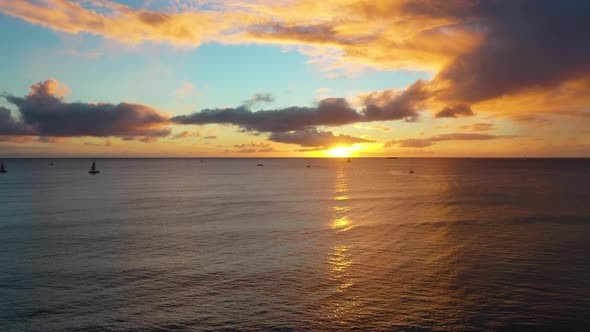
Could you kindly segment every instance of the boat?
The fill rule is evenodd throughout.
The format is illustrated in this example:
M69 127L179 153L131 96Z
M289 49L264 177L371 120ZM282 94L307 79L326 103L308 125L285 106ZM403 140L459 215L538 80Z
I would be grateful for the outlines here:
M96 174L100 173L101 172L96 169L95 161L93 161L92 165L88 173L93 175Z
M4 166L3 161L0 166L0 173L5 173L7 172Z
M312 166L310 165L305 166L308 168L309 168Z
M414 171L412 170L409 171L410 174L414 174Z
M351 163L351 159L350 156L347 160L348 163Z
M261 164L257 164L257 166L264 166L264 165L260 163Z

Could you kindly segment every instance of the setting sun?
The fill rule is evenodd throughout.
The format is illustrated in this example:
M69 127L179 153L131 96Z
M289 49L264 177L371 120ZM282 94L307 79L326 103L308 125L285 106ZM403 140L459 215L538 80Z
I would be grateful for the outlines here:
M325 151L326 154L331 157L350 157L353 153L354 152L358 150L358 148L356 147L347 147L339 146L332 149Z

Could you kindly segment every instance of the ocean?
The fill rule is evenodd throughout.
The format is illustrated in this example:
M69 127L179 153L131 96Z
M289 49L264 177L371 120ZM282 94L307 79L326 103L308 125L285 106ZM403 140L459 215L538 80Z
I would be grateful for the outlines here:
M7 173L0 175L0 331L378 331L549 330L588 331L590 327L590 159L447 159L425 158L374 159L355 158L349 163L344 159L97 159L98 176L88 174L92 159L4 159Z

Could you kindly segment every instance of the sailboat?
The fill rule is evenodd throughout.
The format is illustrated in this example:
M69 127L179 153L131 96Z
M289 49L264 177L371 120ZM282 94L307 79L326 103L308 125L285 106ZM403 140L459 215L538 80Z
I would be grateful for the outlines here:
M4 166L3 161L0 166L0 173L5 173L7 172Z
M88 173L93 175L96 174L100 173L101 172L96 169L95 161L93 161L92 165Z

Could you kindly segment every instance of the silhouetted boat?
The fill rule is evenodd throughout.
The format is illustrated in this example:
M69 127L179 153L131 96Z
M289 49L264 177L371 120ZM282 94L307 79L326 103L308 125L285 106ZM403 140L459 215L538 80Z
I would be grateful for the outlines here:
M351 163L351 158L348 158L347 161L349 163Z
M257 164L257 166L265 166L262 164Z
M4 166L3 161L0 166L0 173L5 173L7 172Z
M96 174L100 173L101 172L96 169L95 161L93 161L92 165L88 173L93 175Z
M414 171L412 170L409 171L410 174L414 174Z
M308 168L309 168L312 166L310 165L305 166Z

